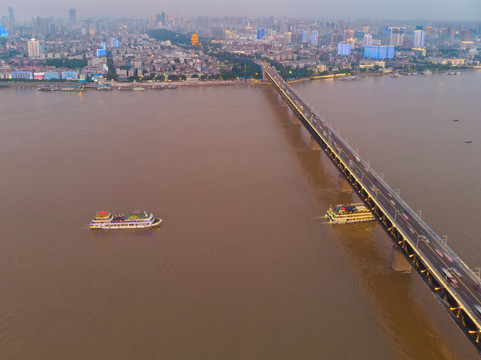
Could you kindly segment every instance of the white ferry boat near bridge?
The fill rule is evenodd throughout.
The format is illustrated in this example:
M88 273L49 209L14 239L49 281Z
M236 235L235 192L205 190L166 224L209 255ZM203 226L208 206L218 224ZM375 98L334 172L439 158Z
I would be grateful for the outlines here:
M357 203L359 204L339 205L333 206L329 208L325 215L329 222L329 223L338 224L354 223L358 222L371 221L375 220L375 218L368 208L362 203Z

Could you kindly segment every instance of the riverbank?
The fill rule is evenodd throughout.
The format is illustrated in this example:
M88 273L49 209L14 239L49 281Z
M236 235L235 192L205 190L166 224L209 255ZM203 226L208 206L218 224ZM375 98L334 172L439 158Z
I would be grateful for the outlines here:
M73 81L60 81L56 82L36 80L28 81L0 81L0 88L6 88L10 87L19 88L37 88L49 86L59 88L66 87L79 86L84 89L96 89L102 86L118 89L127 90L137 87L141 87L147 89L166 89L180 87L228 86L233 86L255 84L268 84L268 82L255 79L243 79L241 80L208 80L160 82L117 82L85 83L80 83ZM389 70L380 72L359 72L351 74L335 74L314 76L306 78L300 78L288 81L289 84L314 80L355 80L366 77L379 77L388 75L395 73L401 76L408 76L423 75L423 72L400 72ZM471 68L464 68L447 71L432 71L432 74L447 74L455 72L460 72L477 71L481 70L481 66L476 66Z
M126 89L138 87L142 87L146 89L163 89L188 86L188 87L217 86L247 85L253 83L253 81L249 79L245 79L241 80L236 80L230 81L224 80L194 81L161 82L132 82L128 83L120 82L105 82L101 84L91 83L80 83L72 81L66 82L36 81L4 81L0 83L1 87L28 88L53 87L59 87L57 88L66 87L79 86L86 89L95 89L101 86L108 86L114 89L120 89L118 88Z

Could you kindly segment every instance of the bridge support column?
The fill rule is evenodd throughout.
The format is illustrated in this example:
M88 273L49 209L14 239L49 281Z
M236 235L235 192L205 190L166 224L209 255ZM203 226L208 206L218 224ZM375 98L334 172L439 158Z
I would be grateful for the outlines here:
M311 136L311 150L316 151L320 151L321 149L321 147L314 137Z
M343 175L339 174L338 179L338 187L339 191L344 192L351 192L353 191L352 188L348 182Z
M412 269L411 265L406 259L399 248L398 247L394 245L392 251L392 268L394 271L401 272L410 273Z

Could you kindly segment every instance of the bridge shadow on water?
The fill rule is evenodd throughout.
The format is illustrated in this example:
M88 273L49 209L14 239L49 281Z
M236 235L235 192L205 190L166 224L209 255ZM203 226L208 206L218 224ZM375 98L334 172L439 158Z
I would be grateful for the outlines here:
M408 274L394 272L391 268L391 254L392 244L387 235L377 223L371 223L343 225L324 225L320 231L327 232L326 238L331 239L343 255L355 284L365 296L365 302L371 307L367 312L373 313L373 322L388 339L393 353L401 359L463 359L478 358L476 352L436 300L416 273ZM312 151L310 135L303 126L294 123L295 115L285 104L279 95L275 93L271 87L264 86L261 90L278 121L279 128L283 134L296 159L296 164L313 196L320 215L324 214L330 204L361 202L355 193L341 193L338 189L338 171L323 151Z

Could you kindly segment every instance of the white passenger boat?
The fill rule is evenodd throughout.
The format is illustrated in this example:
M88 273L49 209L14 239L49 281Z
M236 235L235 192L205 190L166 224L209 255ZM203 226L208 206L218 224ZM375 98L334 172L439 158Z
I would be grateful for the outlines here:
M325 215L329 222L335 224L340 224L360 222L376 220L374 216L364 204L358 203L359 204L339 205L333 206L329 208Z
M105 211L99 211L91 222L90 227L92 229L137 229L154 227L160 225L163 219L155 218L152 213L145 212L136 213L132 213L124 215L113 215L112 213Z

